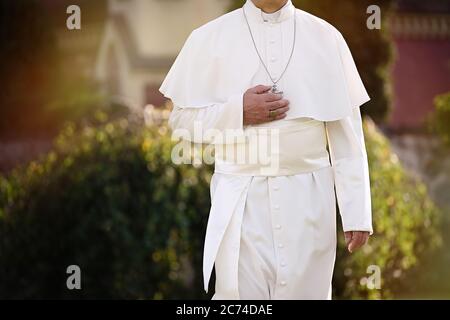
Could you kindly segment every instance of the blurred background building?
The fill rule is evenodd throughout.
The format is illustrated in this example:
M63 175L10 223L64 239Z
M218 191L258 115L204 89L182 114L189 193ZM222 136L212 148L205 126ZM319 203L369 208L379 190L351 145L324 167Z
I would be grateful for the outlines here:
M386 125L392 145L404 166L414 175L418 177L427 184L430 193L439 204L450 206L450 199L447 194L450 189L450 155L443 150L439 138L430 134L434 129L434 124L430 118L435 110L435 98L450 91L450 1L430 0L432 1L398 0L390 20L390 32L393 42L395 53L391 70L392 86L392 105Z
M231 0L100 0L89 3L81 1L80 6L93 9L83 10L83 29L78 31L66 30L64 22L59 25L58 42L68 63L64 64L70 72L82 70L85 75L98 80L104 91L119 101L132 107L142 107L148 104L159 106L166 102L158 90L160 84L190 32L197 27L225 13L230 7ZM433 108L433 97L449 90L450 86L450 1L441 0L421 1L413 0L397 0L389 25L395 48L394 62L392 66L393 96L393 104L387 125L393 131L399 132L421 130L427 115ZM73 1L64 0L46 1L46 7L63 21L66 16L64 8Z
M449 91L450 87L450 1L430 1L402 0L397 3L397 7L390 22L391 30L396 52L394 65L392 69L393 85L393 106L388 126L395 131L414 130L421 129L427 117L434 107L433 102L435 96Z
M95 70L95 76L104 86L111 95L124 100L120 102L140 107L150 103L158 107L163 104L164 100L158 89L164 77L174 60L182 45L191 31L201 25L225 13L229 5L229 0L187 0L183 1L171 0L108 0L108 14L98 52Z

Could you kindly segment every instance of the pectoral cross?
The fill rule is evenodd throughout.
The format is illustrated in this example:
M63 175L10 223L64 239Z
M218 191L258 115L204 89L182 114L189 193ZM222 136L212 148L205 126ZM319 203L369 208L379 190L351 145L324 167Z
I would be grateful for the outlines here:
M271 89L270 91L273 93L277 94L281 94L282 96L283 92L284 91L279 91L277 86L278 85L274 84Z

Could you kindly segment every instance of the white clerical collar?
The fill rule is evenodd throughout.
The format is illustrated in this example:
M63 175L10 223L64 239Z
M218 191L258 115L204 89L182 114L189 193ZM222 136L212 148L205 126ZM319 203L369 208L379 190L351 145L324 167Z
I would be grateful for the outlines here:
M263 12L260 8L256 7L252 0L247 0L243 7L248 18L261 23L265 20L272 22L281 22L288 19L293 16L295 12L295 8L291 0L288 0L285 5L274 13L267 14Z

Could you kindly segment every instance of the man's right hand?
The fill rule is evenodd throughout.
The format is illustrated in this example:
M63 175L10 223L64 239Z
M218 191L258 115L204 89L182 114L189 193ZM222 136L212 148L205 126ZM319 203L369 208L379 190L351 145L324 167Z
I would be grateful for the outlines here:
M290 101L283 99L281 94L277 94L270 92L271 86L259 85L249 89L244 93L243 100L243 119L244 125L258 124L282 119L286 117L286 113L289 109L288 105Z

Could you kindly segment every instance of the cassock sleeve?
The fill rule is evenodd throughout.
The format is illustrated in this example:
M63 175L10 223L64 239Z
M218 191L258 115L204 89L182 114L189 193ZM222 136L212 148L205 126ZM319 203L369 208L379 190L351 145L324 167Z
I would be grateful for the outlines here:
M335 182L336 195L344 231L369 231L371 235L373 233L372 222L371 199L368 163L362 126L362 122L360 108L353 108L353 114L345 118L336 121L326 122L328 141L330 154Z
M196 143L214 143L213 133L224 135L228 129L236 133L242 132L243 128L243 94L238 94L230 97L226 103L218 103L198 108L192 108L175 105L170 115L169 124L172 130L187 130L188 134L183 136L186 139Z

